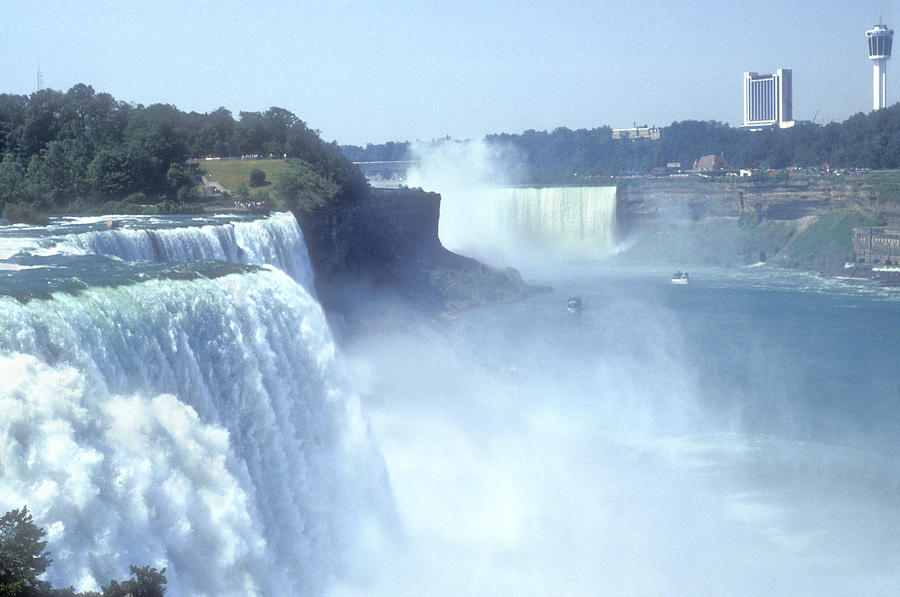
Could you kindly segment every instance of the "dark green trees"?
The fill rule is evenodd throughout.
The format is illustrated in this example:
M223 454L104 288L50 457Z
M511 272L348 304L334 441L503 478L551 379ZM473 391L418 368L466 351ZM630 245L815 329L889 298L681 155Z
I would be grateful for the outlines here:
M102 597L163 597L166 589L167 580L165 576L166 568L160 570L146 566L142 567L130 566L132 578L121 583L112 580L108 586L103 586Z
M254 188L264 186L266 183L266 174L263 170L256 168L251 170L249 177L250 186Z
M0 520L0 596L5 597L31 596L49 588L48 583L38 580L38 576L45 572L51 561L49 553L45 551L46 543L44 539L45 531L34 524L29 510L25 507L20 510L16 509L6 513Z
M208 114L186 113L166 104L143 106L118 101L108 94L96 93L90 86L79 84L64 92L45 89L27 96L0 94L0 214L8 207L11 214L36 212L95 211L114 201L116 210L127 206L117 205L124 199L142 192L147 204L189 210L198 197L199 171L189 158L252 156L302 159L319 175L337 184L337 195L345 201L368 191L363 175L341 154L336 145L322 142L318 133L289 111L275 106L263 112L241 112L237 120L223 107ZM130 209L145 209L130 202ZM262 184L258 179L251 186Z
M48 583L37 578L46 571L51 562L50 554L46 550L45 530L34 524L27 507L8 511L0 520L0 597L101 597L96 593L76 594L73 589L52 589ZM120 583L114 580L102 589L102 597L162 597L165 593L167 581L165 576L166 568L158 570L149 566L140 567L130 566L131 578Z

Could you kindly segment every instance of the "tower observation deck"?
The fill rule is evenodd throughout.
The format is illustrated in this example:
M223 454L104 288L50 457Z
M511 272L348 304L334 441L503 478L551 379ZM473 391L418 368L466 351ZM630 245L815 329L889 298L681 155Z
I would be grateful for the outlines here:
M893 31L881 23L866 32L869 51L869 59L873 61L873 109L877 110L886 107L886 62L891 56Z

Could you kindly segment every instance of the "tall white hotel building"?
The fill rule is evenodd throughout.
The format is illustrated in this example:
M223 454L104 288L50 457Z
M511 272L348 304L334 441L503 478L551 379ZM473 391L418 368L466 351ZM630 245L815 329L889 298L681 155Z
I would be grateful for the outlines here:
M778 69L775 74L761 74L753 72L745 72L743 80L743 127L750 128L761 128L777 126L782 128L786 128L794 125L792 117L792 69Z

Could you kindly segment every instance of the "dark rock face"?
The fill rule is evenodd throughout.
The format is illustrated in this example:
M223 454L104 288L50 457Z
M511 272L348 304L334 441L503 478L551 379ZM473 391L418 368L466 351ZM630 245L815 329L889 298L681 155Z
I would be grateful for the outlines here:
M373 190L370 195L352 204L336 204L311 213L296 213L308 248L316 279L317 295L336 331L351 333L354 328L379 316L373 312L399 302L426 317L440 316L448 311L486 302L478 298L485 285L490 285L494 303L526 297L528 288L516 273L494 270L472 259L450 252L441 245L438 235L441 195L416 189L393 190ZM446 279L464 274L470 282L471 300L460 299L458 285L450 289Z

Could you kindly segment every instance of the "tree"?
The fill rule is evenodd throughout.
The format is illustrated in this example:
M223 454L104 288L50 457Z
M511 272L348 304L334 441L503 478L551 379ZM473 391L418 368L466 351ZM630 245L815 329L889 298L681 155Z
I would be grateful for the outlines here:
M160 570L146 566L142 568L132 565L131 570L132 578L121 583L112 580L108 586L104 586L102 590L103 597L163 597L166 589L167 580L165 576L166 568L164 567Z
M0 520L0 597L28 596L50 588L49 584L36 578L44 573L52 561L49 552L45 552L46 542L44 529L35 525L26 505L21 510L15 509L6 513Z
M266 173L262 170L258 168L255 168L251 170L249 177L250 186L255 188L256 187L260 187L266 185Z
M332 198L338 190L337 184L316 175L308 169L288 171L279 176L275 186L275 190L291 209L300 209L306 211L313 211L325 205L327 198Z

